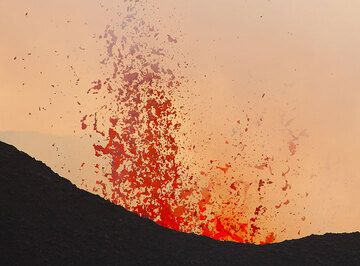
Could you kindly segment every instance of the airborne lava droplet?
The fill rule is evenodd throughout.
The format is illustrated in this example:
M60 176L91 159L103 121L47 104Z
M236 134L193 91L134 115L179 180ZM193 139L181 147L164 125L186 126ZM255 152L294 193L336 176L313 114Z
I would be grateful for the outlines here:
M215 168L219 169L224 172L225 175L231 166L230 164L225 164L225 166L221 167L222 166L218 166Z

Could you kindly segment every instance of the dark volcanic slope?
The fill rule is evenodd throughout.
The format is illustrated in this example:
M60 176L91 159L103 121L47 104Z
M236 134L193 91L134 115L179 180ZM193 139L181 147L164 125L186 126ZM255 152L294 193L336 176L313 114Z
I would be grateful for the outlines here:
M65 179L52 172L50 168L7 144L0 142L0 264L82 264L143 265L250 265L255 264L270 265L319 264L360 265L360 234L327 234L323 236L312 236L302 239L264 246L257 246L215 241L205 237L181 233L163 228L148 220L139 217L94 195L77 188Z

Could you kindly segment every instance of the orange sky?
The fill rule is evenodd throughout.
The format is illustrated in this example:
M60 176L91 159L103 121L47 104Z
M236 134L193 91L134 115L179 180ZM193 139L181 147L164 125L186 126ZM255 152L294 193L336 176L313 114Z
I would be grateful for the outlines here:
M244 107L253 117L263 113L267 119L263 127L266 133L255 139L254 146L267 141L265 149L280 154L276 147L288 137L281 129L287 121L294 133L306 129L307 136L301 139L299 146L300 168L298 177L292 181L293 195L309 193L308 198L296 197L297 203L291 208L306 218L305 222L293 218L291 211L281 214L273 223L284 224L290 229L285 233L278 232L280 240L298 237L297 232L301 227L301 236L313 233L356 231L360 228L359 192L360 176L358 169L360 144L360 94L359 90L360 42L358 10L360 2L352 1L245 1L229 0L169 1L148 1L156 6L155 12L146 19L153 22L160 30L177 37L176 60L185 60L190 66L183 74L195 83L189 85L190 94L195 94L186 103L190 107L189 117L194 124L184 124L184 130L191 129L189 144L203 144L209 132L215 136L230 136L234 129L228 121L236 121ZM46 163L79 186L85 174L78 171L80 161L91 161L93 152L86 139L80 140L79 120L81 115L76 104L77 99L85 100L85 93L91 81L98 77L98 63L103 46L93 37L102 33L107 24L116 25L116 14L118 1L107 1L104 9L99 1L49 1L39 0L19 1L1 0L0 5L0 28L2 44L0 48L0 139L13 143ZM187 153L187 157L198 160L221 154L226 156L234 151L214 143L208 144L202 155ZM85 109L92 110L96 105L96 101L88 101ZM77 76L81 80L76 84ZM53 146L56 142L57 151Z

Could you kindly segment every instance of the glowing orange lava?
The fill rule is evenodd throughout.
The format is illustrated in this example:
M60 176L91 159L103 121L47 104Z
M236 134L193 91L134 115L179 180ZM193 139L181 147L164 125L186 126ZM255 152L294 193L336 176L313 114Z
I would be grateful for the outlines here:
M253 183L241 178L240 170L228 162L210 161L206 168L197 173L190 171L186 161L180 159L179 152L183 148L178 139L185 114L174 106L174 93L181 91L186 78L176 75L177 69L181 69L182 64L174 64L165 46L177 44L177 39L169 35L164 36L152 26L139 17L137 13L137 3L129 2L127 12L120 25L121 36L117 35L115 29L109 26L99 38L106 44L106 55L100 64L104 76L94 82L88 93L99 100L99 107L95 112L84 115L80 122L83 130L95 132L98 139L93 145L96 155L101 161L97 167L104 172L103 179L97 181L98 187L96 191L113 202L144 217L151 219L164 226L184 232L194 232L220 240L266 244L275 241L275 234L262 226L262 218L270 207L264 206L262 193L263 186L271 186L274 181L269 178L260 178ZM253 162L253 169L273 176L272 162L274 158L264 155L261 159ZM290 186L285 176L291 169L284 171L281 181L285 184L279 193L286 193ZM290 155L296 154L296 145L293 138L289 144ZM249 190L253 186L256 192L249 201ZM242 132L249 132L249 118L247 118L246 127ZM276 208L288 203L280 195L281 203ZM246 145L240 141L239 147L243 150ZM206 179L205 183L200 182L201 178ZM230 145L227 140L224 145Z

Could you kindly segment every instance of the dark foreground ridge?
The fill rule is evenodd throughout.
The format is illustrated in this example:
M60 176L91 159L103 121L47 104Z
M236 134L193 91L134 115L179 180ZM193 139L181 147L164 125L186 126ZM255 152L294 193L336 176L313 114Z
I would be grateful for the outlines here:
M67 264L116 265L295 265L299 264L348 265L360 265L360 233L344 234L328 234L321 236L312 236L297 240L263 246L246 245L227 242L219 242L205 237L177 232L163 228L151 221L137 216L97 196L77 188L67 180L54 173L50 168L10 145L0 142L0 265L18 264L34 265Z

